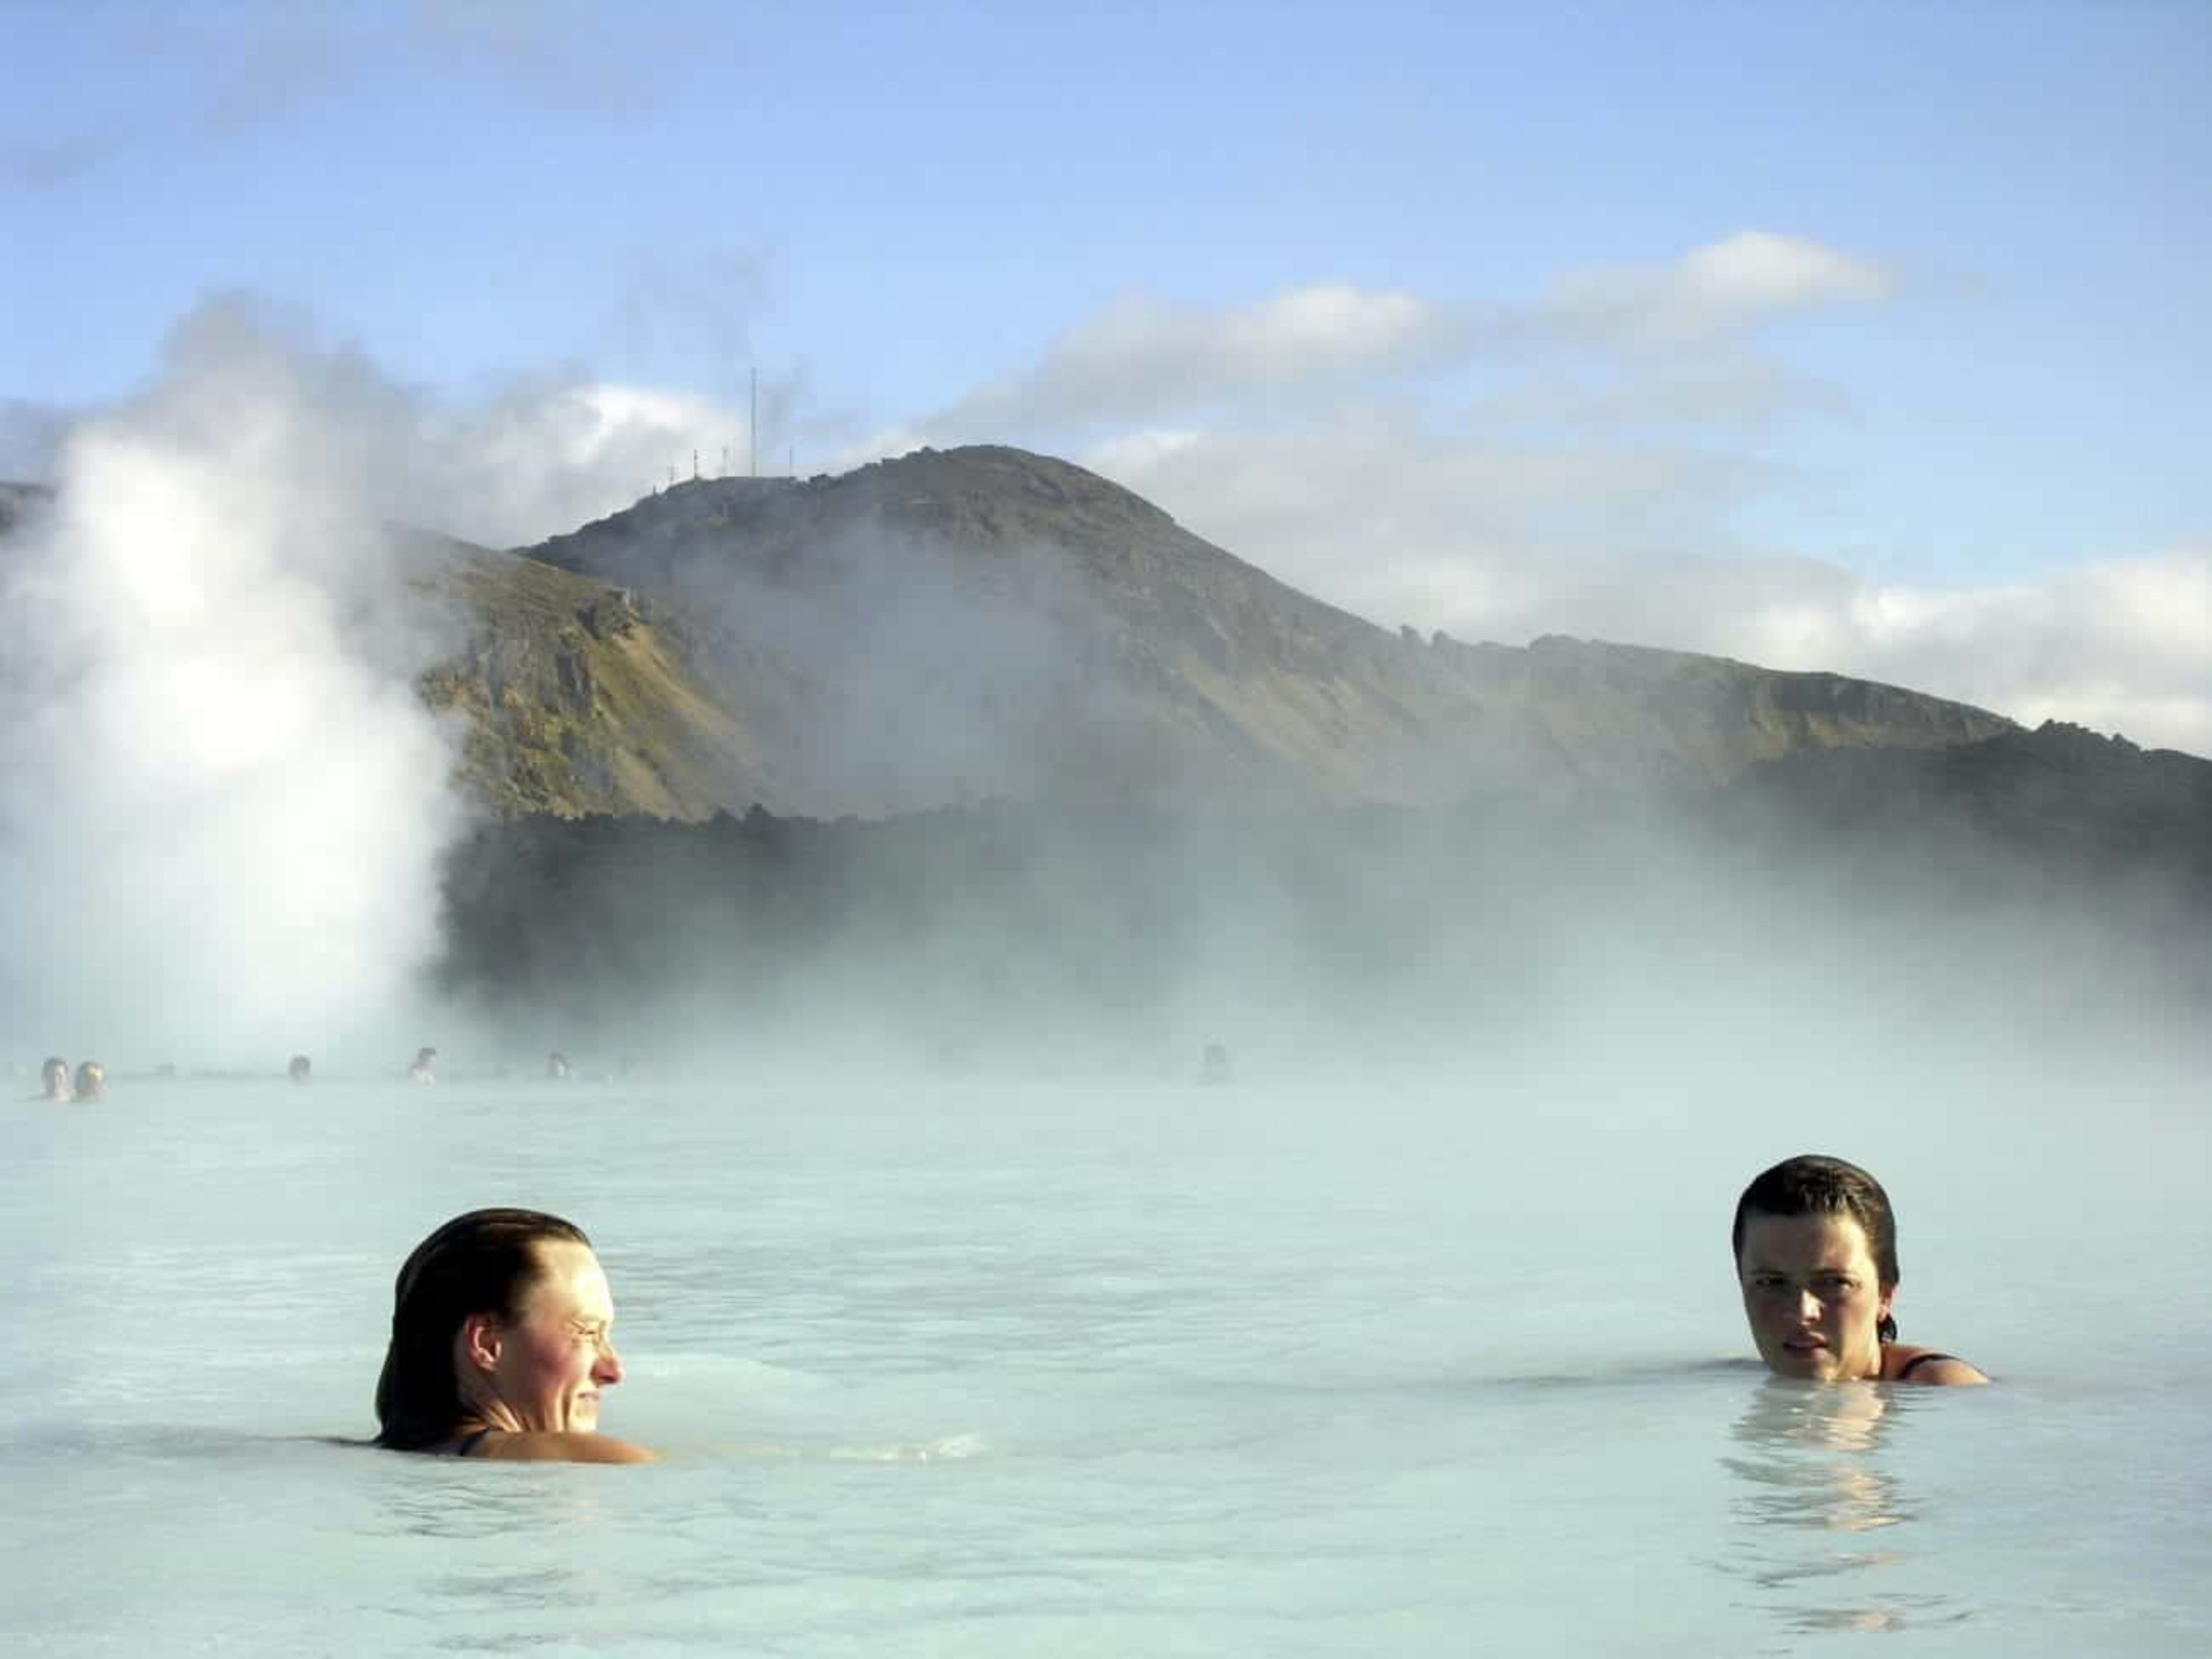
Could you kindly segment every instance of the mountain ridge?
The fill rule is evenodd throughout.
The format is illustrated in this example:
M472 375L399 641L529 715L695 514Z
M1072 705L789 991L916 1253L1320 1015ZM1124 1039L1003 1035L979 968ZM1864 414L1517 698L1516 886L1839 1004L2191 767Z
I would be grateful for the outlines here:
M1774 672L1717 657L1549 635L1519 647L1391 630L1304 593L1182 527L1157 505L1072 463L998 445L918 452L831 477L691 480L516 555L649 593L701 625L702 675L737 704L754 693L741 672L715 672L717 650L755 670L768 663L833 710L841 692L821 672L887 644L867 605L921 602L912 637L889 643L903 670L859 694L818 735L842 747L890 708L894 720L935 697L971 759L1071 749L1090 763L1085 784L1168 790L1210 784L1335 799L1437 803L1514 774L1537 784L1553 773L1612 781L1727 781L1749 764L1809 747L1945 746L1996 734L2012 722L1972 706L1840 675ZM1018 763L975 778L948 768L926 784L854 802L832 781L787 765L779 812L903 811L991 794L1047 795L1066 779ZM1005 625L993 648L1012 642L1021 673L994 675L957 645L933 653L927 634L981 616ZM1041 699L1061 716L1042 736L1018 719ZM973 721L974 706L997 703L1001 719Z
M454 613L457 644L418 683L425 702L461 725L458 776L474 800L498 814L637 813L691 820L759 804L781 815L884 817L989 799L1258 797L1283 803L1440 805L1507 784L1532 790L1723 785L1765 761L1854 749L1948 750L2017 729L1990 710L1840 674L1769 670L1727 658L1548 634L1521 647L1389 629L1304 592L1182 526L1158 505L1073 463L1001 445L922 451L831 476L686 480L557 537L501 552L422 532L407 566L427 602ZM27 517L51 492L0 489L0 518Z

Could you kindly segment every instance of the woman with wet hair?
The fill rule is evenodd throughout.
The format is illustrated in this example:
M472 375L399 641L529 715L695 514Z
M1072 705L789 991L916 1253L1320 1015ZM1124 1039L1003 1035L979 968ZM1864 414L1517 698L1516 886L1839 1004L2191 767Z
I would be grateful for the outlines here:
M1759 1175L1739 1197L1730 1239L1747 1316L1761 1357L1777 1375L1822 1382L1873 1380L1948 1384L1987 1382L1985 1375L1965 1361L1929 1348L1900 1344L1892 1309L1899 1280L1894 1215L1882 1187L1868 1172L1839 1158L1808 1155L1787 1159Z
M98 1061L88 1060L80 1065L76 1071L74 1089L76 1098L84 1101L100 1101L105 1099L105 1067Z
M391 1449L512 1460L625 1462L652 1461L652 1452L597 1431L601 1391L623 1379L623 1367L610 1339L614 1311L605 1274L583 1231L557 1217L526 1209L494 1208L465 1213L439 1228L410 1254L398 1275L390 1344L374 1399L380 1427L375 1443Z
M47 1058L41 1065L41 1091L40 1098L52 1102L69 1102L74 1098L70 1066L65 1060L56 1056Z

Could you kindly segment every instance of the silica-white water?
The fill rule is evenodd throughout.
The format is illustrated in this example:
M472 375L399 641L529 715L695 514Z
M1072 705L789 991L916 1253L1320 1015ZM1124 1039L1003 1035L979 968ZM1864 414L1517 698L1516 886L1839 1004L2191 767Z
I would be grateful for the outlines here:
M2197 1190L2212 1152L2200 1084L2142 1073L1966 1078L1890 1093L1607 1085L1590 1074L1293 1086L1247 1069L1238 1087L1102 1083L556 1085L118 1081L103 1104L15 1103L0 1195L14 1361L0 1377L5 1557L0 1647L9 1653L1269 1654L1821 1651L1881 1633L1885 1652L2201 1654L2212 1645L2203 1285L2212 1234ZM551 1208L588 1229L611 1276L628 1379L610 1394L604 1426L667 1454L645 1468L522 1466L380 1454L322 1437L366 1435L398 1261L438 1221L495 1202ZM1860 1159L1887 1182L1900 1214L1903 1335L1969 1356L2002 1379L1990 1389L1782 1386L1749 1363L1724 1242L1736 1189L1775 1157L1817 1149Z

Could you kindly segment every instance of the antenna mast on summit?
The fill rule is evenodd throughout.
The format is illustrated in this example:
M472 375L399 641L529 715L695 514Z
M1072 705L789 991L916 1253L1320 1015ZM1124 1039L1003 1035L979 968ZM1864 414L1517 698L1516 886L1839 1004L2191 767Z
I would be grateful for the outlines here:
M749 477L757 477L757 369L755 366L750 372L750 398L749 418Z

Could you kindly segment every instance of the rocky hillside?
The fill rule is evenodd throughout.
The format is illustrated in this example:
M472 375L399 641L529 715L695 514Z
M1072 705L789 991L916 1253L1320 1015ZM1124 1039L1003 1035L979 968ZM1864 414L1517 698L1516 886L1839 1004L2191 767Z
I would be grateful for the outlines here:
M767 787L753 763L758 747L729 710L699 685L686 666L687 652L676 631L632 593L505 553L450 543L442 574L431 580L444 608L465 618L465 644L421 679L426 703L464 718L460 775L472 796L501 814L641 813L685 820L707 817L736 795Z
M1183 529L1155 506L1076 465L1008 447L917 453L832 478L692 481L525 553L530 560L636 591L684 623L691 667L732 723L758 741L724 785L730 804L820 816L882 814L983 798L1258 792L1286 799L1421 804L1452 800L1493 782L1723 782L1756 762L1830 747L1943 747L1996 735L2010 723L1964 705L1831 675L1778 673L1716 658L1553 638L1520 648L1390 632L1306 596Z

